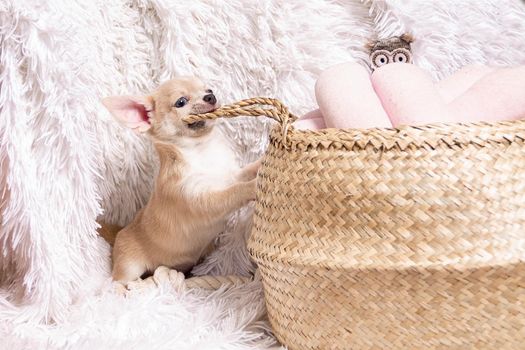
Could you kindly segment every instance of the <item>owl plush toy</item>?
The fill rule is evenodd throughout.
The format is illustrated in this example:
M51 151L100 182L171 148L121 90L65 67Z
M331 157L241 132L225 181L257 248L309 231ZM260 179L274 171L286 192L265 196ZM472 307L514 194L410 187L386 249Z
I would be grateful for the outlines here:
M370 63L372 70L374 70L386 64L393 63L412 63L411 43L413 42L413 38L410 34L406 33L403 35L371 42L366 46L370 53Z
M440 122L465 122L511 120L525 118L525 66L496 68L478 65L465 67L442 81L434 82L429 73L413 64L410 48L412 37L406 34L401 36L375 42L369 45L372 74L364 67L356 63L346 63L334 66L322 72L315 86L315 93L319 108L303 116L293 125L298 129L351 128L396 127L402 125L417 125Z

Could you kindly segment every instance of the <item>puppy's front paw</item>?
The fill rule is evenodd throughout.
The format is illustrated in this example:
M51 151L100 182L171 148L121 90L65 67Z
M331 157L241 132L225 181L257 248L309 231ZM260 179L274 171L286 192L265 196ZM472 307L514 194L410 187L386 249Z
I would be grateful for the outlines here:
M252 181L247 182L247 186L246 189L247 193L246 194L248 201L251 201L256 200L257 184L257 183L256 179L250 180Z
M258 159L258 160L247 165L241 170L241 174L240 179L244 181L248 181L253 179L256 178L259 169L262 163L262 158Z

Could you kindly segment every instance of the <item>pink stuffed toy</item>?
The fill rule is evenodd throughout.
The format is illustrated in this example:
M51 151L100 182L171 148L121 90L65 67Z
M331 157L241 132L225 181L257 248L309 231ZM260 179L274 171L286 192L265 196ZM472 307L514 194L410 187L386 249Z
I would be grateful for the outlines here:
M484 66L467 66L444 80L434 83L430 75L422 69L401 58L392 63L380 66L370 75L364 67L355 63L348 63L335 66L321 73L316 85L315 91L319 109L306 114L293 124L297 129L352 128L394 127L402 125L419 125L440 122L462 122L514 120L525 118L525 66L509 68L492 68Z

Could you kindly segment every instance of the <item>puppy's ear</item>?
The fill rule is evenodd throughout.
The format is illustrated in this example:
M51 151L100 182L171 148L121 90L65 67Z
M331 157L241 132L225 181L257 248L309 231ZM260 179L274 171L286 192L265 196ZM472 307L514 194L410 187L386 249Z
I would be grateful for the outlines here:
M103 99L102 102L115 118L121 122L126 126L137 132L146 132L151 126L149 119L149 113L153 111L154 107L154 99L150 96L111 96Z

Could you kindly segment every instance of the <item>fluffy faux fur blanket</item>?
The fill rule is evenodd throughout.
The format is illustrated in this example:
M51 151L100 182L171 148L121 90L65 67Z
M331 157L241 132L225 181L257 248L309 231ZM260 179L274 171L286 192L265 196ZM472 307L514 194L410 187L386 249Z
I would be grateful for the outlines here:
M410 31L416 39L413 48L415 63L432 71L435 77L444 77L465 64L513 65L525 63L525 4L519 0L481 0L408 2L391 0L379 1L315 0L307 1L263 0L214 1L210 0L116 0L112 1L0 0L0 311L0 342L3 348L121 348L220 349L269 348L276 345L264 317L264 300L259 281L211 293L197 290L183 292L168 284L123 298L111 292L109 284L109 246L96 235L96 218L101 216L108 221L125 225L148 198L157 165L150 143L118 125L99 102L106 95L147 92L171 76L186 74L197 75L209 82L224 103L255 96L279 97L297 114L314 108L313 87L319 71L330 65L351 60L366 62L365 43L371 39ZM197 274L249 274L253 269L244 246L252 210L247 207L233 216L216 252L193 272ZM247 163L263 153L270 124L266 121L242 119L223 124L242 163Z

